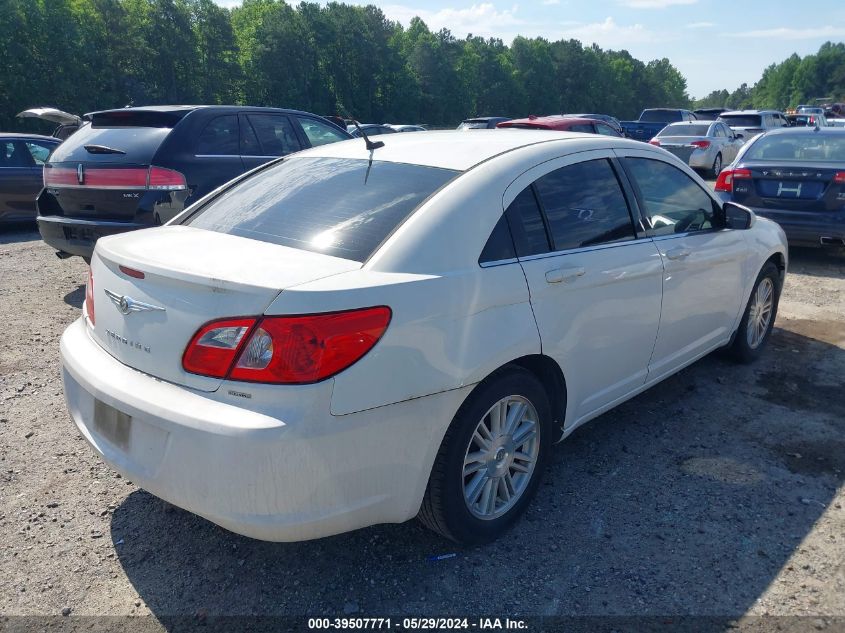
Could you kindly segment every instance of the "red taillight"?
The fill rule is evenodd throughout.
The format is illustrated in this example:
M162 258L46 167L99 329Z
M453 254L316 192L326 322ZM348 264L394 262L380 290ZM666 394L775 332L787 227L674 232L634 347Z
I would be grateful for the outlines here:
M176 171L160 167L152 166L149 171L149 189L158 190L182 190L187 188L186 181L184 175Z
M720 192L732 193L734 180L739 179L750 179L752 176L751 171L747 169L735 169L733 170L725 170L720 173L717 179L714 189Z
M44 187L89 187L103 189L142 189L165 190L181 190L188 189L184 175L176 171L154 166L148 168L98 167L83 166L72 168L47 165L43 171Z
M145 273L141 271L134 269L121 265L119 265L119 270L124 274L130 277L138 279L145 279Z
M92 326L95 324L94 293L94 287L93 276L91 268L89 266L87 286L86 284L85 302L86 314Z
M143 168L87 168L82 171L82 182L76 183L85 186L97 188L136 189L142 189L146 187L147 181L147 170Z
M711 144L709 141L703 140L699 140L689 143L693 146L699 149L704 149L708 148Z
M837 172L834 176L833 181L836 183L841 184L845 184L845 172Z
M354 364L373 348L386 330L391 318L390 308L381 306L343 312L298 316L273 316L256 319L229 319L206 324L195 334L183 357L183 366L189 372L244 381L281 384L297 384L317 382L333 376Z
M648 143L655 146L661 146L660 141L654 138L648 142Z
M201 327L194 336L185 351L183 358L183 366L186 371L198 374L221 378L225 377L234 362L246 335L255 324L256 318L241 318L239 319L226 319L210 322Z

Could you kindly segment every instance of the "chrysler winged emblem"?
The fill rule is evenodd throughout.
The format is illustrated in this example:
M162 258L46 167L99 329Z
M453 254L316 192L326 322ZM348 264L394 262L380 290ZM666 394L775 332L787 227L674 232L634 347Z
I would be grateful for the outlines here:
M120 295L104 288L104 292L123 315L128 315L131 313L145 311L166 311L164 307L157 306L143 302L135 300L130 297L124 295Z

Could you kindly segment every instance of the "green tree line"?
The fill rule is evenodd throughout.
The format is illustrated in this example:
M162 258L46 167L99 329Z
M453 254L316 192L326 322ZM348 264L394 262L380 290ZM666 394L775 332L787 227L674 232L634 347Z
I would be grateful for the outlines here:
M728 107L738 109L754 108L765 109L786 109L802 104L812 104L815 98L828 98L841 102L845 101L845 43L825 42L817 53L802 57L794 53L782 62L773 64L765 69L760 80L751 87L744 83L736 91L716 90L695 103L696 107Z
M210 0L0 0L0 129L35 128L39 123L14 119L17 111L45 104L76 113L116 107L171 103L244 104L297 108L321 114L348 113L364 122L417 122L452 126L469 115L525 115L586 111L608 112L622 118L635 118L644 106L689 106L685 79L666 58L643 63L626 52L581 45L580 41L517 37L509 47L499 39L469 35L460 39L447 30L431 31L419 17L406 27L387 18L378 7L304 2L294 7L281 0L244 0L242 6L225 10Z

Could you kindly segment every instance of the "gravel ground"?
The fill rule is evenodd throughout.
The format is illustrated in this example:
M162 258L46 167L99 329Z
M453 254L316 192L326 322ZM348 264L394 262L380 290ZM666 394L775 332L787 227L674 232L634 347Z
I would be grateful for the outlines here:
M340 536L299 544L271 544L240 537L158 500L117 475L96 456L69 421L61 393L57 341L64 328L80 314L86 270L80 258L59 261L30 228L0 232L0 317L5 333L0 360L0 617L16 615L153 614L158 618L228 614L416 614L714 615L735 617L750 614L809 615L814 628L836 627L834 616L845 616L845 403L842 378L845 373L845 258L814 252L795 252L776 327L765 357L753 366L737 366L714 354L581 429L555 449L552 466L528 514L507 537L492 545L459 551L415 522L379 526ZM427 557L448 553L458 555L435 563Z

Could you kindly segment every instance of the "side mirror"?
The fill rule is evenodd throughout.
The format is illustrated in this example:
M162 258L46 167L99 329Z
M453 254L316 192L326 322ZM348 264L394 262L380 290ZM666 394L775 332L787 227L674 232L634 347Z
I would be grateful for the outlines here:
M722 208L724 221L726 228L741 230L749 229L755 224L756 216L752 210L742 205L729 201L724 203Z
M736 138L740 139L744 138L744 134L738 133L735 134Z

